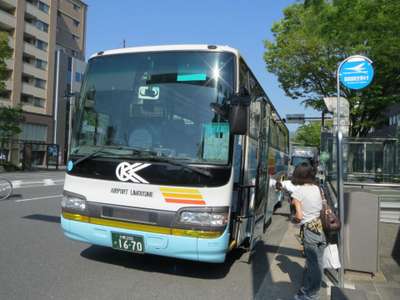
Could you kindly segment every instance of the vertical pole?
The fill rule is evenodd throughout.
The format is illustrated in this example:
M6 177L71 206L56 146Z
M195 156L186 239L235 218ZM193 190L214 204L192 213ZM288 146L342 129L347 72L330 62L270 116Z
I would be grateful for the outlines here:
M342 134L340 126L341 113L340 112L340 81L339 79L340 65L337 71L337 132L337 139L336 143L337 149L337 159L336 163L337 171L337 198L339 206L339 217L342 225L340 230L339 249L339 254L341 261L342 266L339 270L339 284L342 289L344 286L344 204L343 181L343 168L342 138Z
M69 116L68 140L68 147L67 156L67 160L69 160L71 146L72 128L72 118L74 109L75 101L75 97L70 95L69 95L68 101L69 99Z
M56 144L57 142L58 116L58 112L59 92L59 87L60 59L60 50L57 50L56 55L56 81L55 85L54 102L54 121L53 144Z

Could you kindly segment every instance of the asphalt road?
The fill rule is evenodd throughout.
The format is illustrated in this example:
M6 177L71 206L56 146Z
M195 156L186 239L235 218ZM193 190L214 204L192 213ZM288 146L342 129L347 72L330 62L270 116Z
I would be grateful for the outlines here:
M270 272L270 263L288 227L287 218L283 212L274 215L272 224L264 237L264 241L257 244L256 251L251 264L247 264L241 251L232 251L224 264L206 264L149 255L135 255L106 248L75 242L64 237L59 223L60 203L63 186L63 172L35 172L31 173L6 174L16 185L13 197L0 203L0 299L159 299L252 299L261 294L263 289L275 282Z

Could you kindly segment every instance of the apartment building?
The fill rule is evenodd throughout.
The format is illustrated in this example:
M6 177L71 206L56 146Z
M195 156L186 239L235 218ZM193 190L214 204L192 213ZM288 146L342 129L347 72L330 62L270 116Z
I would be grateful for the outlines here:
M79 76L71 73L72 61L78 62L81 70L84 63L87 5L79 0L0 0L0 30L9 32L9 45L13 51L13 56L6 62L9 70L9 78L6 82L6 91L0 95L0 105L22 105L25 121L22 127L21 140L49 143L59 143L64 137L66 124L65 123L66 117L59 117L67 113L65 93L71 91L72 87L71 79L80 77L83 71L79 71ZM44 160L44 147L37 146L35 150L35 157L40 165L40 160ZM70 74L69 79L60 81L60 74ZM19 156L20 149L12 149L16 152L14 156ZM62 56L66 63L60 64ZM62 142L61 154L65 143ZM57 135L57 129L61 132ZM57 136L62 136L58 140Z

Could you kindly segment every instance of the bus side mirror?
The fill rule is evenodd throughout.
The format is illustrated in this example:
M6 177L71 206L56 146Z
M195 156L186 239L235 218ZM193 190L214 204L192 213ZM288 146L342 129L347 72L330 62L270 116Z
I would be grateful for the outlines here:
M247 134L248 126L248 118L249 110L250 98L246 96L237 96L232 99L230 107L229 115L229 119L231 131L232 134L237 135L243 135Z

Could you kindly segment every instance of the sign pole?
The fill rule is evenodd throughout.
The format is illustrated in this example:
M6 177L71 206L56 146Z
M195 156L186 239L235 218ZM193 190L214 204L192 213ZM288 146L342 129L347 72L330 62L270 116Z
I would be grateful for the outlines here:
M372 81L374 75L374 71L372 65L372 61L367 57L359 55L355 55L349 57L340 63L336 74L337 78L337 130L336 134L337 138L336 142L337 150L337 196L339 212L339 216L341 224L339 244L339 253L342 266L339 271L339 285L342 289L344 286L344 279L345 257L344 249L345 241L344 231L345 225L344 192L343 165L343 150L342 143L343 137L341 129L340 94L340 82L349 89L358 90L368 86Z
M340 221L342 225L340 230L339 249L339 257L341 258L341 262L342 266L339 270L339 285L342 289L344 286L344 204L343 181L343 173L342 166L343 162L342 145L342 134L340 124L341 115L340 110L340 82L339 75L342 62L339 67L337 71L337 92L336 121L337 125L336 136L336 149L337 157L336 161L337 177L337 200L339 211L339 215Z

